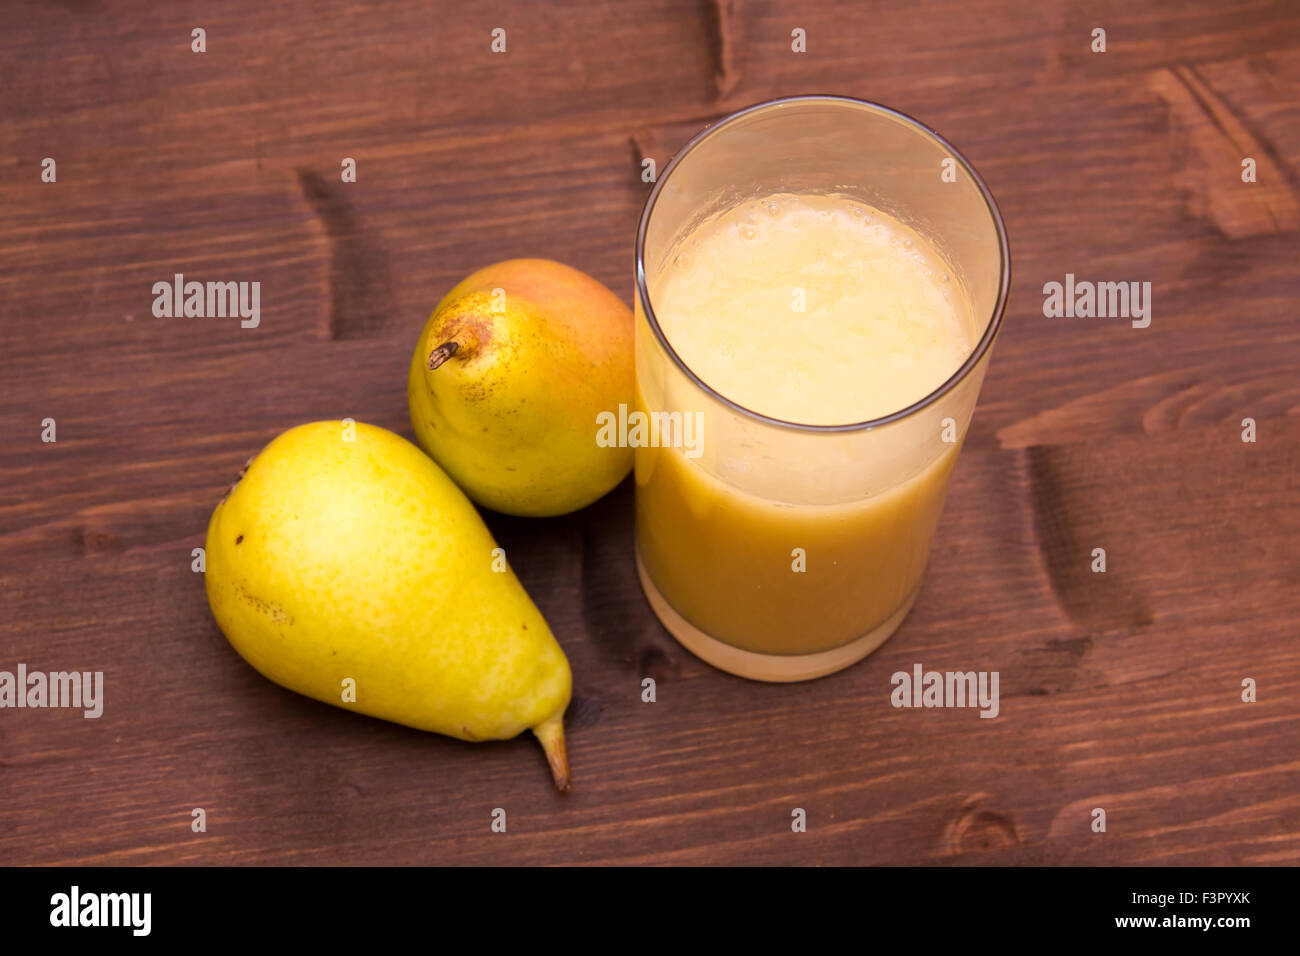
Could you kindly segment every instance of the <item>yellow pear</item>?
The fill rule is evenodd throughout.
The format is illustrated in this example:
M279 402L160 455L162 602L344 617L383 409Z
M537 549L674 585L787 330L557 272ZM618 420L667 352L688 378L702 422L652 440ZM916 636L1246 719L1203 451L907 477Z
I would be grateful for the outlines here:
M629 309L602 283L561 263L540 259L515 259L485 267L462 281L438 304L421 334L411 363L408 382L409 411L418 442L477 503L494 510L520 516L552 516L576 510L603 496L629 474L634 450L597 444L598 416L633 404L633 319Z
M404 438L382 428L348 421L315 422L282 433L255 457L211 516L206 539L206 591L215 620L236 651L269 680L315 699L408 726L471 741L509 739L530 727L543 744L557 787L566 791L570 778L561 721L572 691L568 660L471 503L437 465Z

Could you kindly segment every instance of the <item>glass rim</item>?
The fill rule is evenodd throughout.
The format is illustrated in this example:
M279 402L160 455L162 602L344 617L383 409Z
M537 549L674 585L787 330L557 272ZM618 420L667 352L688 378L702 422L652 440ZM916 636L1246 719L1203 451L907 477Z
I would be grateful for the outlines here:
M660 345L684 374L708 395L741 414L765 424L801 431L828 432L845 432L871 429L909 417L944 397L963 381L988 352L1002 323L1009 294L1010 276L1010 250L1004 220L993 196L982 178L965 156L938 132L908 114L871 101L835 94L802 94L763 101L733 112L699 131L674 156L657 179L644 205L637 231L635 249L635 271L636 293L646 319ZM793 422L760 413L729 399L700 378L684 361L668 341L651 306L644 265L645 242L649 223L661 190L679 164L699 145L731 124L754 113L790 104L819 102L858 107L899 120L940 145L956 160L978 188L992 219L998 240L1000 261L998 294L991 316L981 337L968 357L950 377L921 399L893 413L857 423L822 425Z

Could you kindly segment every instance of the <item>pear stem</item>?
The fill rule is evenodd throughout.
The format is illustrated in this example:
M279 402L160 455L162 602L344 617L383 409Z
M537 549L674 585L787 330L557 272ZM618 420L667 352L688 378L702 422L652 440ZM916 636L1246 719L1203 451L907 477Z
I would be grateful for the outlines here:
M428 361L428 367L431 371L437 369L449 359L457 353L460 344L453 340L442 344L437 347L430 353Z
M554 779L555 787L561 792L569 792L571 783L569 765L563 727L563 713L559 712L533 729L543 748Z

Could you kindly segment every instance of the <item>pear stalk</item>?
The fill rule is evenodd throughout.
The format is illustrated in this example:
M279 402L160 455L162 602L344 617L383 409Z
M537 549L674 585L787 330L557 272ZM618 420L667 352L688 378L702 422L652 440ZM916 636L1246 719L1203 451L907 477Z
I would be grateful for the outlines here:
M459 348L459 343L453 340L442 344L431 351L428 360L428 367L431 371L437 369L449 359L456 354Z
M543 748L554 779L555 787L561 792L568 792L571 784L569 765L563 727L563 712L554 715L533 729Z

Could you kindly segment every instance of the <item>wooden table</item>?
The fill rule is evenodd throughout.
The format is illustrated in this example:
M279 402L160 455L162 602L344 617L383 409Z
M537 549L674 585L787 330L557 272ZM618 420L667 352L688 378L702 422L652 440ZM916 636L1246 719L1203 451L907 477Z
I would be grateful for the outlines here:
M0 710L0 863L1294 864L1300 860L1299 496L1300 9L1290 2L1028 3L952 0L915 5L672 0L461 3L10 4L0 12L0 595L0 668L103 670L106 707L97 721L66 710ZM352 715L278 689L237 658L213 623L192 558L213 507L244 460L287 426L349 416L408 434L405 363L431 306L465 273L500 258L546 254L590 272L631 302L633 231L646 194L641 158L664 163L698 127L751 102L799 92L836 92L884 102L932 124L961 148L986 178L1007 220L1014 258L1010 306L916 609L895 637L862 665L808 685L764 686L720 674L678 647L652 616L635 579L630 482L584 512L553 521L489 520L568 653L576 679L568 721L576 789L557 796L533 740L474 746ZM237 320L154 318L151 285L174 275L262 282L261 326L242 330ZM890 675L913 667L1000 672L1002 714L891 708ZM1152 323L1043 317L1043 285L1069 273L1081 279L1152 282ZM340 182L343 158L357 160L357 183ZM640 701L645 676L657 679L657 703ZM508 812L507 834L489 828L496 807ZM807 811L807 833L791 832L793 809ZM1107 572L1091 572L1093 548L1105 548ZM206 30L206 53L192 52L192 28ZM1242 158L1254 158L1257 182L1242 182ZM506 29L506 53L490 51L496 27ZM42 182L43 158L55 159L57 182ZM1243 679L1257 682L1257 702L1242 702ZM794 29L805 30L807 53L791 52Z

